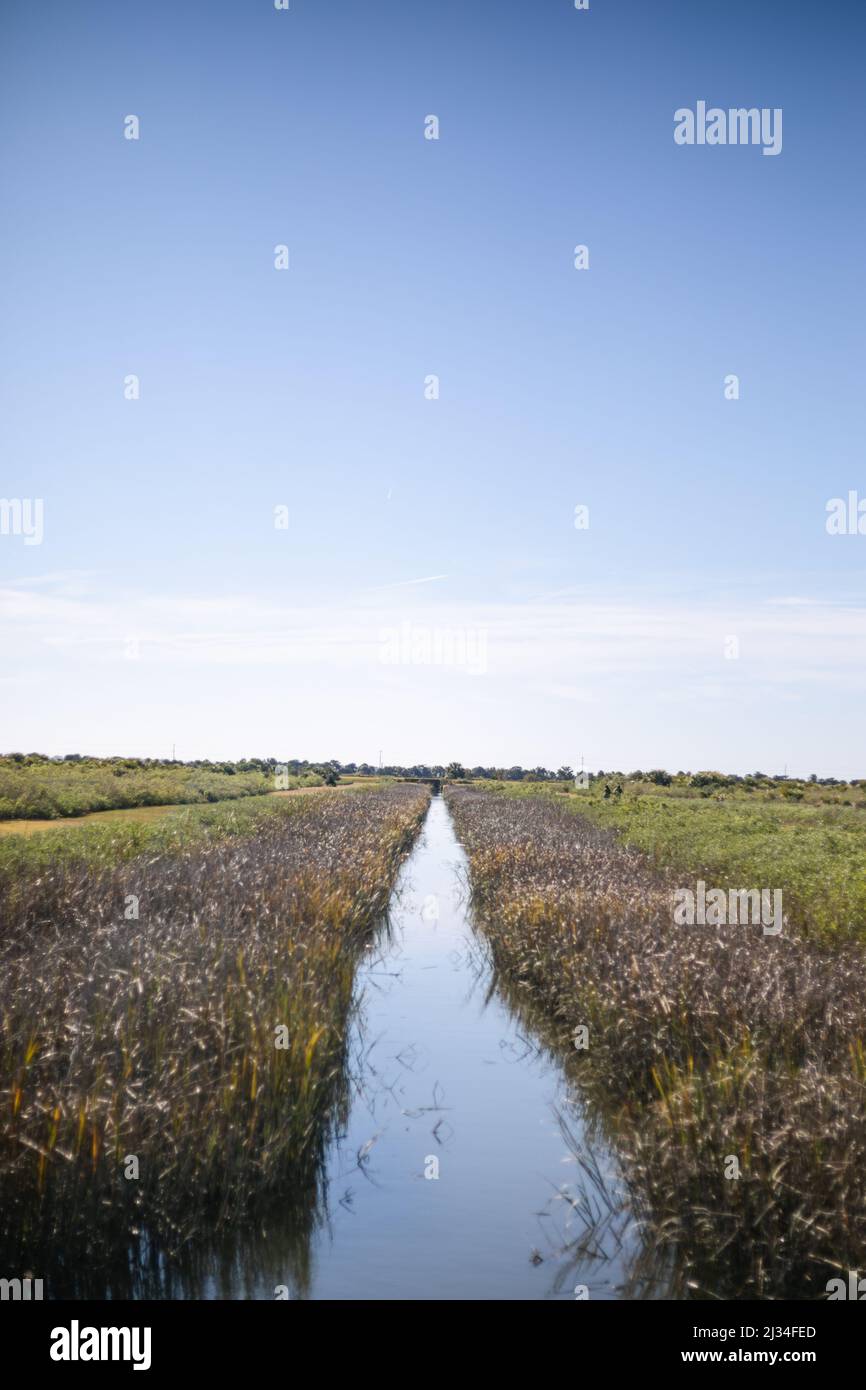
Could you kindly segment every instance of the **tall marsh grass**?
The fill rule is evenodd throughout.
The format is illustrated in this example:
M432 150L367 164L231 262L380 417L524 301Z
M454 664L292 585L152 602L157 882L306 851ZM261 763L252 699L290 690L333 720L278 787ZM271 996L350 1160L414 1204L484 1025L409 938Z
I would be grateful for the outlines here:
M135 759L83 759L54 761L35 754L28 758L0 756L0 820L72 817L96 811L162 805L204 803L264 794L273 788L273 773L262 768L227 764L221 768L171 763L145 764ZM316 775L290 779L289 786L321 784L322 778Z
M674 881L608 832L546 798L519 798L448 788L447 798L469 858L474 907L497 969L545 1011L580 1064L581 1082L615 1129L636 1211L649 1215L648 1236L678 1269L680 1294L719 1297L821 1297L837 1272L863 1268L866 1234L866 951L855 943L822 944L789 932L770 938L753 927L674 927L671 912ZM589 1028L589 1050L576 1054L570 1041L581 1024Z
M120 1295L135 1288L138 1265L179 1261L204 1233L218 1234L271 1199L314 1184L334 1106L339 1100L355 968L365 935L385 907L397 868L419 829L429 798L419 787L398 786L374 792L328 793L279 802L240 832L116 862L77 859L34 867L0 895L0 1271L11 1276L30 1267L55 1290L87 1287L88 1274Z
M623 843L638 849L660 869L681 869L722 887L756 884L784 886L786 914L804 936L866 941L866 812L861 801L855 805L748 798L744 793L707 796L686 789L627 783L624 796L603 799L603 782L595 781L587 790L555 789L540 784L500 784L500 794L517 797L540 796L551 798L598 825L616 831Z

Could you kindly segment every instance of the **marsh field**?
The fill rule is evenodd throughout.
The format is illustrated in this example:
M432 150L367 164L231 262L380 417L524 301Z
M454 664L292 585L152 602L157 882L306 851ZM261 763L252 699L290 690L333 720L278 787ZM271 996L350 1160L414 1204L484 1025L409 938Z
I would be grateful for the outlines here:
M570 778L473 775L461 768L340 771L296 765L275 796L273 765L141 765L135 760L36 760L0 768L0 794L14 804L0 842L0 1263L6 1277L43 1277L49 1297L468 1299L821 1299L862 1262L866 1229L866 789L863 784L657 773Z

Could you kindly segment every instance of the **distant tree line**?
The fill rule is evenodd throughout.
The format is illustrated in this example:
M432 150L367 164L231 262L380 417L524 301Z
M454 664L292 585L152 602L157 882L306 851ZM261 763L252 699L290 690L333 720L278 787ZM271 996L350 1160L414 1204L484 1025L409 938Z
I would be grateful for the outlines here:
M259 773L270 778L278 768L285 769L291 777L317 776L331 785L342 776L364 776L460 778L509 782L570 782L576 778L572 766L562 765L555 769L537 766L528 769L516 764L509 767L477 765L469 767L455 760L448 764L374 765L368 762L312 761L306 759L270 757L254 757L237 760L183 760L125 757L97 758L75 753L59 756L14 752L0 756L0 766L34 767L48 764L80 764L83 772L87 767L112 770L116 776L137 771L151 771L187 768L228 776ZM625 771L612 768L583 774L591 780L615 778L620 781L646 782L661 786L677 785L710 790L738 787L750 790L788 782L792 787L810 784L825 787L866 785L866 779L819 778L814 772L806 779L758 771L741 775L709 770L669 772L663 769Z

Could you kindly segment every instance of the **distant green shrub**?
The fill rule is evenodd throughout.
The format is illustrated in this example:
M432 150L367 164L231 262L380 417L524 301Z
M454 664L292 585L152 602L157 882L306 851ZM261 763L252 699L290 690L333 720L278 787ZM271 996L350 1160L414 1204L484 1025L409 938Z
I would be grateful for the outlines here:
M265 768L227 764L210 767L179 763L150 763L129 759L93 759L71 754L59 762L36 755L13 754L0 758L0 819L50 819L79 816L90 812L151 806L202 803L263 794L274 789L273 773ZM300 779L295 778L289 783L296 786Z

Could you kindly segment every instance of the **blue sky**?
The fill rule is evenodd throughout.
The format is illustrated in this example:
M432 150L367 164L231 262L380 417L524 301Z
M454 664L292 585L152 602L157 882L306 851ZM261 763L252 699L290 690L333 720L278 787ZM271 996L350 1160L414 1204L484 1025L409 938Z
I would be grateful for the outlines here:
M866 487L863 459L863 13L856 4L592 1L586 13L564 0L458 3L271 3L13 4L3 6L0 66L0 368L0 496L44 499L43 543L0 534L3 749L192 756L261 755L476 762L732 768L863 775L866 536L828 536L826 501ZM783 108L783 152L769 159L757 147L677 147L673 139L675 109L709 105ZM389 635L406 628L397 661L382 657ZM589 246L589 270L573 269L575 244ZM123 139L126 115L140 117L140 140ZM290 269L274 270L275 245L289 246ZM140 377L140 400L123 398L127 375ZM724 399L727 374L739 375L740 399ZM575 505L589 506L589 529L574 529ZM440 139L423 138L427 115L439 116ZM424 399L427 375L439 376L439 399ZM288 507L288 529L273 526L278 505ZM426 664L441 637L447 658Z

